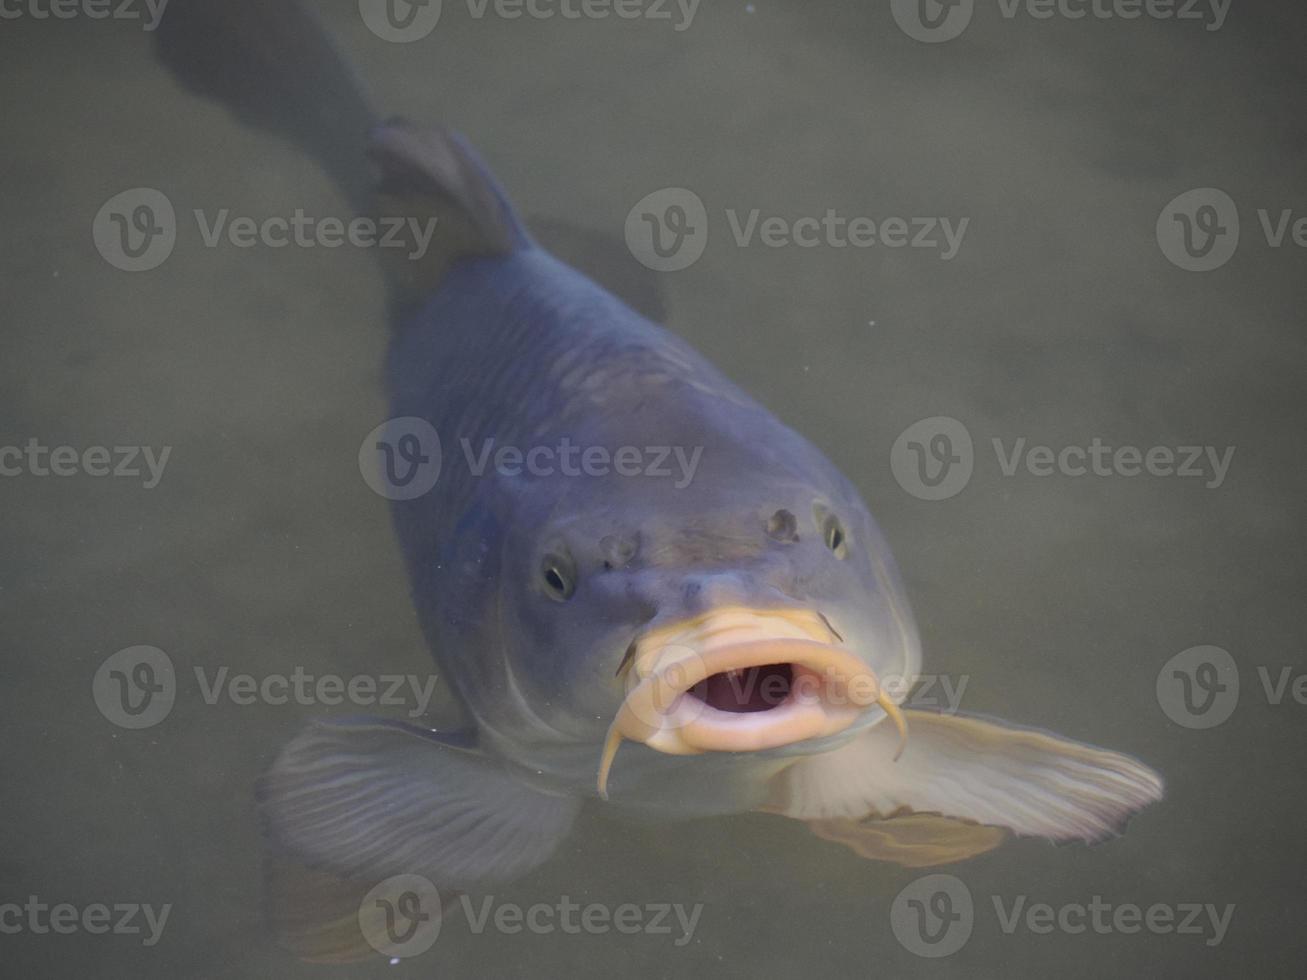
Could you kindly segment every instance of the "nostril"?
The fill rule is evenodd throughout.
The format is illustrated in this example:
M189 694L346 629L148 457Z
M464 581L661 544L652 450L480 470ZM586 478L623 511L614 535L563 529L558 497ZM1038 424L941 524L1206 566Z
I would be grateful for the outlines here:
M639 535L606 535L600 541L600 550L604 557L604 566L607 571L626 567L637 553L639 546Z
M744 575L733 573L692 574L684 581L681 591L684 603L689 612L700 612L714 607L745 604L754 591L754 583Z
M769 537L779 542L790 543L797 541L797 521L793 513L785 509L779 509L768 519L766 531Z

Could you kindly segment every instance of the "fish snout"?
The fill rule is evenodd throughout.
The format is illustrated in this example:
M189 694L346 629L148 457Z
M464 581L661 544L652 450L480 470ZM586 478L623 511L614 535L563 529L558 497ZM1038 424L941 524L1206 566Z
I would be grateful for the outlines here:
M789 618L799 625L801 635L812 634L811 621L818 617L794 594L794 572L788 563L780 561L751 562L745 567L692 573L680 576L673 590L659 590L656 603L659 611L653 626L660 628L681 628L710 616L719 616L724 611L752 610L755 615L780 619ZM824 640L830 638L829 630L817 630L817 637Z
M758 590L758 582L751 573L734 571L688 575L681 582L680 606L687 617L701 616L714 609L734 607L744 605L748 597L756 595Z
M621 740L630 738L663 753L682 755L716 751L745 752L768 749L843 732L868 706L881 705L905 734L901 715L870 666L842 644L823 616L806 609L761 610L738 606L716 608L702 616L650 631L635 642L623 667L628 692L609 730L600 763L599 792L606 798L607 778Z

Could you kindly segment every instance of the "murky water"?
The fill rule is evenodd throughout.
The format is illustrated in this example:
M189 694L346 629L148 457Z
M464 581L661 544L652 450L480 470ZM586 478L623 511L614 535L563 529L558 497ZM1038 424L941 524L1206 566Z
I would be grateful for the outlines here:
M626 823L591 805L554 859L493 897L492 906L627 905L702 905L694 927L512 930L450 916L430 951L390 966L381 958L344 969L300 964L274 944L265 927L252 782L301 723L333 708L204 694L218 676L429 674L384 501L358 475L360 440L386 413L379 371L386 338L383 283L370 257L353 248L206 246L192 215L348 214L330 181L298 152L182 91L153 60L141 21L77 17L0 19L4 108L0 445L19 448L0 483L4 817L0 837L0 973L16 977L609 976L1290 977L1302 974L1304 748L1303 467L1305 248L1304 127L1301 11L1235 1L1217 30L1213 19L1039 16L982 0L960 37L924 44L900 29L888 4L709 3L660 18L507 18L450 1L431 35L408 45L380 40L351 3L332 0L323 15L386 109L466 131L528 215L597 232L619 250L631 206L659 188L689 188L704 202L711 234L698 262L653 278L674 328L831 456L858 485L894 546L921 626L928 670L964 687L960 705L1137 754L1167 777L1167 799L1136 817L1124 837L1093 848L1023 840L939 872L957 877L970 897L969 937L912 941L900 912L924 872L857 860L791 821L763 814L674 825ZM125 273L97 252L91 225L110 197L141 186L162 191L179 215L177 248L155 270ZM98 668L114 652L141 644L165 650L177 670L178 699L165 719L138 730L112 724L91 695ZM1210 271L1182 270L1159 244L1158 223L1184 230L1167 203L1194 188L1219 188L1237 208L1238 249ZM916 429L921 451L891 451L910 424L944 415L973 441L971 477L945 500L913 482L913 465L960 453L958 430ZM840 247L819 220L827 216L906 219L908 244ZM1232 240L1223 198L1203 197L1188 212L1193 253L1214 236L1213 264ZM168 906L167 920L100 928L83 914L94 904ZM30 461L30 444L105 448L110 459ZM57 930L26 907L32 901L77 909ZM1167 663L1196 645L1229 651L1240 689L1210 651ZM449 717L440 684L429 717Z

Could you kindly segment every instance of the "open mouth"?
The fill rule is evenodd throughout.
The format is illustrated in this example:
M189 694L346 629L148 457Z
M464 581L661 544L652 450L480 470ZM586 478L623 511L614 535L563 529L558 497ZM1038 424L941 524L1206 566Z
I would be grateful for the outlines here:
M599 793L607 798L607 779L622 739L633 739L667 754L693 754L711 751L758 751L837 733L849 727L868 706L878 703L907 737L902 715L869 667L840 643L822 616L805 610L754 610L741 607L715 610L705 616L650 632L638 640L622 670L628 672L628 693L609 730L600 763Z
M696 684L686 693L718 711L730 713L749 713L769 710L778 706L788 699L794 687L795 665L790 662L756 667L739 668L714 674Z

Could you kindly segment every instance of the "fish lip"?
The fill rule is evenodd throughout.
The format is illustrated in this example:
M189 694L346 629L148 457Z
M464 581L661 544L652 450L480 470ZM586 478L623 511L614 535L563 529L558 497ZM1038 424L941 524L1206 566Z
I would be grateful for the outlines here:
M599 791L606 798L607 775L621 739L630 738L665 754L684 755L713 751L755 752L837 734L852 726L869 705L886 704L887 696L870 666L844 646L824 616L806 609L762 610L731 606L662 628L637 638L631 658L628 693L610 727L600 762ZM789 692L777 706L754 712L721 711L689 692L697 684L715 674L785 663L793 669Z

